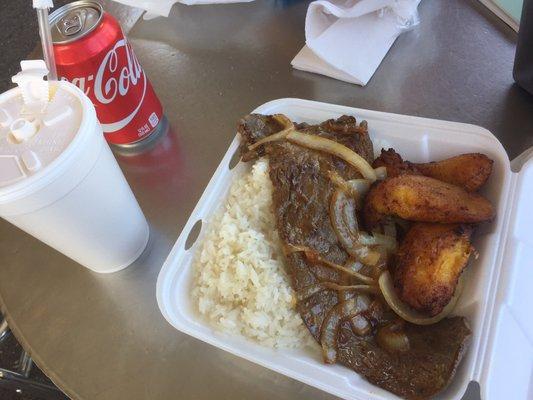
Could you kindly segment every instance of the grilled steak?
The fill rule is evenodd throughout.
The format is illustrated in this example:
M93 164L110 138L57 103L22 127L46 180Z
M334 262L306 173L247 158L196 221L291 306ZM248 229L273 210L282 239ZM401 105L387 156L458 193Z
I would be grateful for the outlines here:
M466 349L471 332L464 317L452 317L428 326L420 326L406 323L405 330L411 347L408 351L396 354L387 352L376 344L374 337L361 337L354 334L346 323L342 325L338 343L339 359L341 363L362 375L369 381L374 384L407 399L426 399L436 394L446 387L452 378L461 359Z
M297 308L305 324L319 344L323 338L323 327L339 309L335 306L346 300L346 294L330 288L302 297L306 289L327 282L342 284L355 284L344 273L309 259L304 252L292 250L303 247L312 249L328 262L343 265L349 260L349 256L338 239L330 221L329 204L333 193L336 189L329 176L329 171L335 171L346 180L360 177L359 173L345 162L334 156L295 145L285 141L269 142L252 151L247 148L259 140L282 130L283 126L271 116L253 114L241 119L238 130L242 138L241 155L245 162L267 154L269 160L269 174L274 187L273 202L278 232L286 250L286 270L291 280L291 285L300 296ZM402 331L409 338L409 349L398 353L382 348L376 339L376 332L390 322L392 317L390 310L374 315L370 306L365 311L365 320L371 323L371 330L355 330L352 316L341 319L335 326L337 361L366 377L372 383L407 399L425 399L440 391L449 383L464 352L470 331L464 318L457 317L443 320L437 324L426 327L406 324ZM296 124L299 131L332 139L355 151L369 162L373 163L373 150L365 122L358 125L354 117L344 116L334 120L328 120L318 125Z

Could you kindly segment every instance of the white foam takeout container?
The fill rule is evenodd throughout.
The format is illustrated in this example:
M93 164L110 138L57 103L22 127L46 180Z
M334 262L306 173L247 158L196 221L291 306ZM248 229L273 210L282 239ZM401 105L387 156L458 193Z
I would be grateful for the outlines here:
M487 130L477 126L366 110L296 99L281 99L268 102L253 111L264 114L283 113L296 122L316 123L346 114L368 121L369 130L377 155L384 144L393 147L407 160L418 162L437 160L467 152L482 152L494 160L494 171L482 193L496 206L497 214L495 221L479 229L473 243L481 255L470 264L464 290L454 313L468 318L473 332L472 341L452 383L438 398L445 399L461 399L470 381L480 382L482 399L533 399L533 250L533 211L528 209L533 205L533 150L513 161L513 168L521 172L512 172L510 161L500 142ZM211 216L222 204L234 176L250 168L251 164L240 163L232 170L229 166L240 142L237 136L233 141L195 208L162 268L157 281L157 300L162 314L176 329L253 362L340 397L348 399L398 399L394 395L371 384L348 368L323 364L320 355L308 350L276 350L263 347L249 340L213 330L198 314L190 296L192 284L192 260L198 241L186 251L187 240L197 221L203 221L200 237L207 228Z

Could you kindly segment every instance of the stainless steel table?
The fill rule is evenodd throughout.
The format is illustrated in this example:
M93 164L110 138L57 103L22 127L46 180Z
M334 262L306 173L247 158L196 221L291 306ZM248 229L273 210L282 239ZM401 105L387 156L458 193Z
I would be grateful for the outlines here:
M0 299L14 333L40 366L70 397L77 399L154 399L261 399L330 398L319 391L242 360L175 331L160 315L155 298L155 283L161 265L235 133L237 118L268 100L283 97L297 97L372 109L483 125L499 137L512 158L533 143L533 97L513 85L511 73L516 35L475 1L426 1L420 5L421 26L399 38L366 88L290 69L290 61L304 43L304 18L307 2L262 0L251 3L219 6L174 6L170 18L138 22L129 36L165 107L171 129L150 151L138 156L116 155L151 224L151 243L141 258L127 270L108 276L94 274L4 222L0 222Z

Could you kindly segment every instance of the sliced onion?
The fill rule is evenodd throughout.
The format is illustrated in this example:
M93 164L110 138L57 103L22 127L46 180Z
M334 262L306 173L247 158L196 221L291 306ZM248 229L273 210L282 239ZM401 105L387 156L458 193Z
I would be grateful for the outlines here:
M363 245L362 250L359 254L359 256L363 262L367 265L372 266L378 266L382 257L381 253L378 248L378 250L371 249L370 247L364 246Z
M334 229L339 230L342 242L345 236L349 242L352 238L356 238L359 234L358 224L356 216L356 211L354 199L347 197L345 192L341 190L336 190L333 194L330 203L330 218Z
M274 114L273 117L276 121L282 125L284 129L295 129L293 122L286 116L283 114Z
M344 316L346 307L355 307L355 299L350 299L333 307L324 320L321 329L320 339L324 361L330 364L334 364L337 359L336 341L340 322Z
M373 182L377 179L376 173L369 163L361 156L349 148L333 140L315 135L308 134L293 130L287 135L287 139L291 142L307 148L328 153L336 156L342 159L357 169L361 173L363 177Z
M380 347L390 352L403 352L408 351L410 347L409 340L407 336L398 325L399 324L393 322L391 324L381 327L378 331L376 335L376 340Z
M373 182L377 179L376 172L364 158L346 146L333 140L315 135L305 133L297 131L292 123L283 115L279 114L274 117L286 128L275 134L268 136L249 146L249 150L253 150L264 143L286 139L291 142L300 146L334 155L342 159L346 162L351 165L359 171L363 177Z
M299 301L303 301L317 293L327 289L336 291L341 292L346 292L350 291L356 294L358 293L379 294L379 290L376 286L368 285L339 285L332 282L324 282L320 283L314 284L304 287L297 292L297 298Z
M330 170L329 172L328 170L328 176L334 185L348 193L349 189L347 182L338 172L334 170Z
M297 297L298 301L302 301L325 289L324 285L320 283L316 284L313 284L305 287L301 289L297 292Z
M301 245L297 245L287 244L284 247L284 251L286 255L287 255L298 252L303 252L309 251L313 250L309 247Z
M354 316L366 310L365 306L366 302L358 299L364 296L359 296L336 305L330 311L323 322L321 329L320 343L321 343L324 361L331 364L336 362L337 358L337 349L336 342L339 326L342 319Z
M249 151L254 150L258 147L266 143L275 141L279 141L287 138L287 136L292 129L293 128L289 128L276 133L265 137L254 143L248 147Z
M347 291L362 292L372 294L379 294L379 291L377 287L372 285L339 285L332 282L325 282L324 285L326 288L339 291Z
M347 252L353 257L368 265L376 265L381 257L379 252L374 251L359 241L364 235L359 232L354 199L347 197L344 191L337 189L333 194L330 203L330 220L337 237Z
M428 317L410 307L399 299L393 284L389 271L384 271L379 278L379 286L386 302L395 313L404 320L417 325L428 325L436 323L448 316L454 309L462 291L463 285L463 280L462 276L460 277L453 296L450 301L439 314L432 317Z
M377 177L377 180L383 180L387 178L387 169L385 166L381 166L374 169L375 173Z
M285 246L284 250L286 255L291 254L297 252L303 252L309 262L316 264L318 263L337 270L357 279L360 281L369 285L375 285L377 284L376 280L369 277L358 272L348 265L348 267L337 264L330 261L322 257L313 249L307 246L297 245L289 245L291 244ZM332 282L327 284L333 284Z
M277 141L286 139L289 132L295 129L293 122L289 118L282 114L274 114L272 118L283 126L283 130L274 134L265 137L253 144L249 146L249 150L253 150L262 145L268 142Z
M350 259L345 265L346 268L349 268L354 271L370 277L377 280L378 279L381 272L381 269L380 269L375 266L371 266L362 264L361 262Z
M308 260L313 263L319 263L345 273L352 277L353 277L362 282L371 285L376 285L376 281L369 277L358 272L356 272L351 269L332 262L321 257L316 251L309 249L304 252Z
M358 198L362 199L366 195L369 190L371 186L371 182L369 180L365 179L354 179L346 181L348 187L351 193L356 194Z
M348 268L354 272L359 272L360 274L362 269L363 270L364 269L364 265L359 261L352 259L350 259L346 262L345 267Z
M371 181L364 179L358 179L346 180L335 171L329 171L328 176L334 185L338 188L345 192L348 196L352 198L356 201L356 205L358 209L362 209L362 202L366 194L369 190L371 185Z
M376 245L384 248L390 252L395 252L397 248L397 240L393 237L375 232L371 235L367 233L360 233L359 238L359 243L366 246L371 246Z

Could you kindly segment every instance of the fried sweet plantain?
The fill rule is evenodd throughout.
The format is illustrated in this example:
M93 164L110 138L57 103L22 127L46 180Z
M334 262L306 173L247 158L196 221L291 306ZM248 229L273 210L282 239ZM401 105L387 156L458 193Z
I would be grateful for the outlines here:
M467 225L424 223L417 223L412 226L398 250L391 270L395 288L400 299L418 311L431 316L439 314L452 298L459 278L464 269L473 250L469 240L472 232L472 227Z
M422 175L422 174L415 165L415 164L408 161L404 161L400 154L398 154L394 149L390 148L388 150L382 149L380 156L375 159L372 166L375 168L382 167L386 167L387 171L387 177L395 177L401 175L407 174L414 175Z
M390 215L413 221L447 223L476 223L491 220L494 216L494 210L490 202L478 194L468 192L457 186L424 176L412 175L402 175L386 179L373 185L366 197L363 215L367 228L371 230L384 220L385 216Z
M457 156L441 161L422 164L415 164L418 170L424 175L463 187L466 191L476 191L485 184L492 171L493 161L483 154L477 153L470 153Z
M384 165L387 169L387 176L392 177L405 174L424 175L449 183L459 186L470 192L476 191L485 184L492 171L493 161L485 155L480 153L472 153L464 154L449 158L441 161L418 164L403 160L401 156L392 149L386 150L382 149L381 155L374 162L374 168Z

